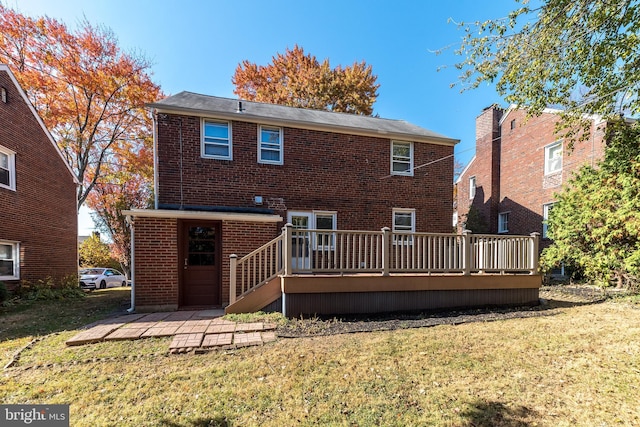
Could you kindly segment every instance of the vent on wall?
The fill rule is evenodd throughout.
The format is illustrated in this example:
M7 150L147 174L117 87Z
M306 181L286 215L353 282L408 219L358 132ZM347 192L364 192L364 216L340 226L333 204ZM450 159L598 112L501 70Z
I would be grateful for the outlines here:
M0 90L0 96L3 103L7 103L7 90L5 87L1 87Z

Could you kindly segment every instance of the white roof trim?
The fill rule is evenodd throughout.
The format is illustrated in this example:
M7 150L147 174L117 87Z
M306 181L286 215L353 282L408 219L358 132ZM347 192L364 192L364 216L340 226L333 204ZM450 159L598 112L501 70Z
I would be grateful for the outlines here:
M10 69L6 64L0 63L0 71L6 71L18 91L36 119L49 140L52 144L69 172L73 178L74 182L78 185L80 184L73 170L64 157L60 149L39 115L28 98L26 94Z
M283 218L279 215L229 212L188 211L181 210L143 209L122 210L123 215L134 217L164 218L210 220L218 220L255 222L270 223L275 223L283 221Z
M476 158L475 154L474 156L465 167L460 174L456 180L455 183L456 184L460 183L462 178L467 172L471 165L474 161Z

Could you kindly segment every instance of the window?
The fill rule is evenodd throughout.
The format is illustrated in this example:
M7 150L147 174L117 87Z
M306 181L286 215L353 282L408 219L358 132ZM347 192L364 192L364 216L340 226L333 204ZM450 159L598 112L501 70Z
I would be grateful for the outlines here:
M226 122L219 122L207 120L203 120L202 141L202 156L204 157L225 160L232 160L232 150L231 127L230 123Z
M0 241L0 280L19 280L19 247L18 243L5 241Z
M337 214L334 212L316 212L314 214L314 225L316 230L336 230L336 224ZM319 232L313 248L317 249L332 250L334 246L335 234L329 232L325 233Z
M391 141L391 175L400 175L413 176L413 143L409 142L405 142Z
M473 200L475 198L476 192L476 178L477 177L473 176L469 178L469 196L470 200Z
M512 121L511 119L510 126L510 130L514 130L516 127L516 121L514 118Z
M258 163L277 164L283 164L282 145L282 132L281 128L275 127L259 126L259 136L258 159Z
M547 238L548 226L549 213L550 213L554 205L554 203L551 203L543 205L543 225L542 238Z
M15 153L1 146L0 147L0 188L7 188L15 191Z
M393 211L393 232L407 233L411 232L415 232L415 209L403 209L395 208ZM402 241L402 244L412 244L413 240L413 237L409 235L394 235L393 240L395 245Z
M508 232L509 212L503 212L505 213L500 213L498 216L498 233L506 233Z
M546 175L561 171L562 167L562 143L563 142L559 141L545 147L545 175Z

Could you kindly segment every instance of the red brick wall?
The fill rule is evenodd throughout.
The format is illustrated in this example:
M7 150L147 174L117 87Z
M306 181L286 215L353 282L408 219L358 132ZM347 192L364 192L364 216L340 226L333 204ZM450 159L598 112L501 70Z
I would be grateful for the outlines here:
M591 139L585 142L577 142L571 152L567 147L567 141L563 143L563 163L561 173L544 176L545 147L560 139L554 132L557 115L549 113L525 120L526 113L522 110L512 110L507 115L500 128L498 164L495 156L487 155L486 123L477 123L476 158L460 180L458 187L458 215L463 218L469 208L469 177L476 175L478 189L498 180L497 190L492 191L499 203L495 208L495 214L491 216L491 232L497 232L497 213L509 212L509 234L527 235L533 232L542 233L543 205L556 201L554 194L560 191L569 181L573 172L584 164L594 164L604 155L603 130L598 128L598 124L593 124ZM483 199L477 196L473 204L480 209L485 209L488 201L486 191ZM541 247L548 245L548 241L542 241ZM515 128L511 129L513 120ZM480 118L486 115L486 110Z
M0 71L0 85L8 91L8 103L0 102L0 145L15 152L16 180L16 191L0 187L0 240L20 241L20 279L31 282L50 277L58 279L77 274L77 218L75 184L72 176L61 157L43 130L5 71ZM10 282L14 285L19 282Z
M161 310L177 310L179 302L178 219L136 217L135 222L134 240L135 252L135 306L138 311ZM222 221L222 299L223 306L229 303L229 288L230 254L236 254L240 258L275 238L281 232L275 223L262 223L227 221Z
M497 232L497 213L500 194L499 170L500 164L500 128L498 124L503 112L500 108L493 106L484 110L476 119L476 153L475 158L460 178L457 187L458 230L462 231L469 209L472 204L481 216L487 229L471 230L475 232L486 232L493 233ZM475 176L476 180L476 193L474 199L470 199L469 179Z
M190 205L255 207L254 196L262 196L265 202L260 207L273 209L285 218L287 210L328 210L337 211L338 228L375 230L392 225L392 208L416 208L416 231L447 232L451 231L453 159L445 157L452 155L454 147L420 143L414 143L414 166L446 158L416 170L413 177L390 176L390 139L378 138L284 127L284 165L266 165L257 162L257 124L236 121L232 123L233 161L205 159L200 156L200 117L158 114L158 195L160 204L179 204ZM182 174L180 167L180 125L182 138Z
M168 309L177 309L178 305L178 223L177 219L153 218L136 217L134 225L134 244L135 270L134 275L135 297L135 305L137 310Z

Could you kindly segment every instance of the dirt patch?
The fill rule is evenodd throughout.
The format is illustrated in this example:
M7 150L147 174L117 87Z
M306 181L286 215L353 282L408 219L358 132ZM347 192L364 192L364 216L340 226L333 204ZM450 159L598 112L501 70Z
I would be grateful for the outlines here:
M485 322L508 319L547 316L555 315L564 308L579 305L599 303L605 300L608 296L601 288L585 285L544 286L540 291L540 304L535 306L500 308L488 308L416 313L399 313L375 315L325 318L316 317L312 318L295 319L278 327L277 334L281 337L297 337L394 330L403 329L429 327L441 325L455 325L473 322Z

